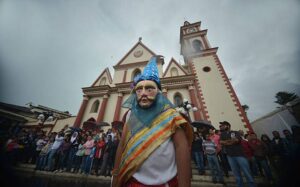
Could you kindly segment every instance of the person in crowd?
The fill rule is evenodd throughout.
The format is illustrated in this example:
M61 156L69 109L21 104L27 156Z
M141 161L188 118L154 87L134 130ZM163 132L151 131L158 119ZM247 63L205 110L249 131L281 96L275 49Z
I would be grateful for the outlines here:
M36 160L38 156L38 154L36 154L36 150L37 144L38 139L37 134L35 129L31 130L30 131L28 137L29 142L29 146L28 153L27 163L34 164L36 163Z
M273 134L273 138L271 142L272 149L272 153L275 166L275 169L278 171L283 171L281 170L284 164L284 163L288 156L288 145L286 140L282 138L281 137L278 131L273 131L272 134Z
M47 164L48 157L51 149L54 142L54 138L52 136L50 139L47 137L46 136L45 141L47 141L47 144L42 148L40 153L38 159L35 170L44 170Z
M22 148L18 151L20 151L19 157L21 162L26 163L28 162L29 158L30 144L28 136L28 132L25 130L24 129L20 135L19 141L19 145L20 144ZM20 156L21 155L23 156Z
M99 175L98 171L100 166L101 166L103 159L104 152L105 146L106 145L104 136L101 136L99 140L96 143L96 150L94 163L95 173L93 174Z
M220 150L221 149L218 154L218 157L225 176L228 177L229 177L229 171L231 170L227 157L226 150L224 149L222 149L222 144L221 146L220 140L221 130L213 130L215 131L209 130L210 134L214 133L217 137L218 138L214 137L211 139L216 143L217 141L220 146ZM218 147L217 145L217 149L218 151Z
M35 153L38 160L39 158L39 156L42 149L47 143L49 139L44 135L40 135L36 143L36 149Z
M89 175L92 169L94 158L96 150L96 148L95 143L91 150L90 154L86 157L84 172L85 175Z
M253 151L256 161L258 161L262 167L262 168L267 179L270 183L273 183L273 178L271 170L267 160L267 148L265 144L258 139L256 134L254 133L250 133L248 137L249 137L248 142L250 147Z
M289 157L292 153L294 149L295 145L293 137L291 132L287 129L283 130L283 133L285 137L284 140L286 142L287 150L287 155L289 155Z
M73 172L76 173L78 173L80 168L81 170L82 168L83 158L85 154L85 150L83 145L84 143L84 139L80 139L79 142L78 149L75 155L76 155L75 160L74 168Z
M114 175L112 183L113 187L126 186L135 186L152 185L188 187L191 186L190 179L191 175L190 162L190 146L193 139L193 132L192 128L188 123L172 106L171 102L160 92L161 88L157 65L157 57L152 57L142 73L134 79L134 88L132 93L122 106L131 110L127 113L126 120L122 133L122 137L116 155L115 168L112 173Z
M249 187L255 187L256 185L250 171L249 165L244 153L243 148L241 144L241 138L238 132L229 130L231 126L229 122L225 121L221 122L220 123L220 127L222 130L220 140L220 142L222 146L226 151L228 160L231 168L236 180L238 187L242 187L243 185L243 179L241 174L241 170L243 172L244 176L245 176Z
M219 183L224 184L224 180L222 170L221 170L217 156L217 146L213 140L211 138L210 134L208 134L205 137L204 141L203 139L203 147L204 153L207 157L208 164L210 169L212 173L212 182L215 183Z
M120 142L118 135L117 137L116 133L113 139L112 148L110 155L111 153L111 164L110 171L114 166L115 156L116 154L117 148L119 144L119 140Z
M216 147L216 153L219 154L221 150L220 137L220 135L216 133L216 130L211 128L209 130L209 139L213 141L215 143Z
M85 151L83 159L82 170L80 170L86 174L90 173L89 172L90 166L90 155L92 150L94 146L94 140L91 135L88 135L87 138L86 142L83 145L83 149L84 147ZM91 134L90 132L89 134Z
M6 142L6 146L5 150L6 156L10 165L15 165L17 164L18 150L20 146L18 143L17 137L14 136L12 137Z
M58 158L58 166L56 172L61 172L65 171L66 163L66 159L67 161L69 151L71 146L70 139L68 136L64 138L64 140L59 148L57 152Z
M100 175L107 176L111 175L110 174L111 164L111 155L113 143L112 140L111 135L107 135L107 142L105 146L104 152L102 165L101 166Z
M46 170L49 171L53 171L54 169L54 167L55 163L54 158L59 148L64 140L64 133L62 132L60 132L56 135L55 140L52 146L51 145L51 149L48 156L47 166Z
M248 140L248 134L245 135L243 131L241 130L240 129L238 133L240 134L241 140L241 144L245 155L248 161L252 175L254 176L258 176L258 169L255 158L253 154L253 152L249 145Z
M107 130L106 136L110 135L112 140L114 139L115 134L113 133L111 128Z
M261 137L261 139L260 139L263 144L264 142L265 148L266 146L267 155L267 159L269 160L271 167L274 167L275 169L273 158L272 149L272 145L271 140L267 134L262 134Z
M200 175L204 175L205 174L204 161L204 157L202 144L203 140L196 131L195 133L194 131L194 139L192 143L192 147L191 152L192 152L192 156L197 167L198 171Z
M71 147L68 155L67 164L67 171L75 170L74 169L74 168L76 153L78 149L79 141L79 133L76 131L75 130L72 134L71 139L70 137L70 141Z

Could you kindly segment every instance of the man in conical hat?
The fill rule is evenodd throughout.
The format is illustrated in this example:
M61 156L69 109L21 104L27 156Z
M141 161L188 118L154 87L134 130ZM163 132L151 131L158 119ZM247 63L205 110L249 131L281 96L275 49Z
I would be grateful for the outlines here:
M113 176L112 187L163 187L167 186L172 187L189 187L191 175L190 160L190 147L193 137L193 132L192 128L184 118L176 111L171 103L161 92L161 86L157 66L157 57L152 57L145 68L142 74L134 79L134 88L130 97L124 103L121 107L129 108L129 112L126 114L126 118L121 140L117 151L114 169L112 173Z

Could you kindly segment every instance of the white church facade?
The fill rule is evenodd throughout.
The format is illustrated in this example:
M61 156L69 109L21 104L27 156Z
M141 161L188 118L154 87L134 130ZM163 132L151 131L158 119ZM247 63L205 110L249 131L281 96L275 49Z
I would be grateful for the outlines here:
M162 92L172 102L176 105L180 104L185 97L199 110L190 112L191 120L205 120L209 121L218 129L219 121L227 121L231 123L232 129L237 130L252 131L252 129L233 88L217 55L217 48L211 47L206 36L208 30L201 30L201 22L191 23L186 21L180 29L180 34L181 54L184 59L184 64L180 64L173 58L169 60L168 64L165 64L164 59L161 57L157 64L162 85ZM94 123L106 122L110 124L115 121L121 121L123 114L127 111L121 107L122 103L129 97L131 90L130 85L132 84L133 78L143 70L150 58L154 55L164 55L155 53L146 46L140 39L119 62L114 65L114 76L112 77L108 68L104 69L103 71L90 87L82 88L83 94L83 99L74 124L75 127L81 127L87 122L96 122ZM163 72L163 65L167 66Z

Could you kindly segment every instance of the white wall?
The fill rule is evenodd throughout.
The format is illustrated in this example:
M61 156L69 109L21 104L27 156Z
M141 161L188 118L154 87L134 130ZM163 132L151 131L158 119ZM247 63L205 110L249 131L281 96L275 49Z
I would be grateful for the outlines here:
M218 69L214 59L211 55L210 56L197 58L193 60L201 88L206 105L210 120L214 126L218 128L219 122L225 120L231 123L232 130L246 130L243 123L238 111L230 95L229 91L226 87L225 83ZM211 68L211 72L205 72L201 69L206 66Z

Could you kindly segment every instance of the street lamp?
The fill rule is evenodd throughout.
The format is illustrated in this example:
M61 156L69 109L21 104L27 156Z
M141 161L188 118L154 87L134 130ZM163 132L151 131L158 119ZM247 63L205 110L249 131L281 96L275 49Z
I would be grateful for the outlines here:
M187 116L191 123L191 118L189 113L191 109L194 112L198 110L198 108L197 107L193 107L194 104L190 103L185 97L183 100L183 102L181 105L180 104L178 109L177 107L177 111L186 115L187 115Z

